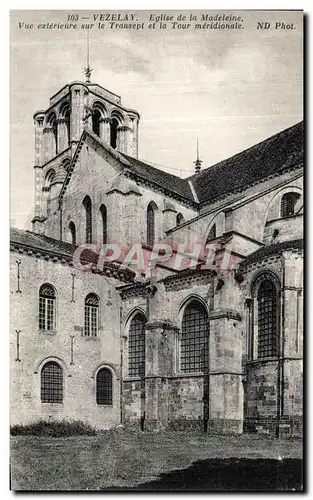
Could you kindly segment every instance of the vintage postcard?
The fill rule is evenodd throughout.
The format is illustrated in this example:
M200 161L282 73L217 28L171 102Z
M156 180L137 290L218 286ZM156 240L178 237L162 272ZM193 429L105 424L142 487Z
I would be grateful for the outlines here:
M11 266L10 379L10 489L17 491L275 491L301 491L304 487L302 458L303 400L303 11L106 10L100 11L15 10L10 12L11 220L10 247Z

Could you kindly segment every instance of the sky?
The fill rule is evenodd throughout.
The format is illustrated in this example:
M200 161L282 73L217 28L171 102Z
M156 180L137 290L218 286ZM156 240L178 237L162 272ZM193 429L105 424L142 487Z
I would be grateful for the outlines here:
M150 15L153 11L135 11L135 17L146 26L139 31L106 28L99 30L96 21L90 31L90 64L93 69L91 80L121 96L123 105L137 110L141 116L139 131L139 158L173 174L184 177L194 174L197 137L204 169L302 120L303 106L302 81L302 12L248 11L184 11L182 15L222 14L242 16L243 30L195 30L193 25L187 30L172 29L170 22L166 29L148 29ZM84 80L83 70L86 64L87 31L79 25L94 22L78 20L79 30L44 30L37 27L39 23L64 22L71 11L11 11L10 147L11 171L11 225L30 230L34 200L34 132L33 115L36 110L48 108L50 97L66 84L75 80ZM114 11L75 11L82 17L115 12ZM275 29L275 22L293 24L293 29ZM257 22L270 22L271 28L267 30L257 29ZM32 29L19 28L19 23L34 24ZM169 11L163 14L178 16L179 11ZM127 11L115 11L123 15Z

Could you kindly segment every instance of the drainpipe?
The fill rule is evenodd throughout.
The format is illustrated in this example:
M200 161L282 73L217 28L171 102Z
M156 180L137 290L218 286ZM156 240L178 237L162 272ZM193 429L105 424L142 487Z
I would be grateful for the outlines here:
M120 423L123 424L123 343L124 341L122 329L122 313L123 309L121 304L119 311L119 319L120 339Z
M60 222L59 233L59 237L60 241L63 241L62 236L63 230L62 232L63 220L63 205L61 201L59 206L60 216Z

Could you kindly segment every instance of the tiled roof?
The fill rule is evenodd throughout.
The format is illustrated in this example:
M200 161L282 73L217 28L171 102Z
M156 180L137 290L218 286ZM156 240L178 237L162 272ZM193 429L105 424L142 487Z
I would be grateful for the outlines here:
M27 230L23 230L15 228L11 228L10 233L10 241L15 244L22 246L26 248L33 248L39 251L61 254L67 257L72 257L74 250L73 246L71 244L54 239L47 236L34 233Z
M72 262L74 252L77 247L65 242L54 239L47 236L11 227L10 234L11 249L22 249L34 253L44 254L63 261L64 258L67 262ZM135 274L130 268L123 268L117 263L109 262L105 262L103 268L99 270L99 274L104 274L113 277L122 281L133 281ZM99 254L88 249L84 249L80 255L80 260L82 264L87 263L91 263L98 264ZM97 272L96 266L94 271Z
M259 249L245 258L245 260L240 263L240 268L246 267L248 265L261 260L271 255L278 254L286 250L294 250L298 251L303 249L304 246L303 239L297 239L295 240L286 241L266 246Z
M225 160L194 175L187 179L191 180L196 192L200 203L211 201L233 191L242 189L271 175L276 174L280 174L292 166L292 162L298 162L302 160L303 148L303 121L297 124L232 157Z
M131 166L130 170L139 176L160 186L164 189L167 189L172 192L177 194L182 197L190 201L195 202L191 189L188 182L186 180L158 169L154 167L135 158L129 156L125 154L121 153L123 157L127 159Z

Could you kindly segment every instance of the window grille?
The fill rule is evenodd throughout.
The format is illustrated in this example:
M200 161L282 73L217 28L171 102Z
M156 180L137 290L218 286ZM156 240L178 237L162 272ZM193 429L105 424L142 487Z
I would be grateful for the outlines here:
M281 217L286 217L294 215L295 211L295 206L297 202L300 197L300 193L287 193L283 195L281 202Z
M148 207L147 210L147 244L151 246L153 246L155 241L155 211L151 203Z
M85 319L84 326L85 324L84 332L85 336L96 337L98 333L98 319L99 299L97 295L93 294L89 294L85 300Z
M85 225L86 223L85 230L85 235L86 243L91 243L92 241L92 206L91 201L89 196L85 196L83 203L85 210Z
M216 238L216 224L214 224L211 228L208 234L206 242L208 243L210 241Z
M128 358L129 376L134 377L144 377L145 373L145 328L146 320L144 316L138 313L132 320L130 324L129 332L128 345Z
M258 358L264 358L278 355L278 347L277 343L278 337L277 333L278 327L278 309L277 291L275 286L271 280L265 279L259 287L257 301L258 299Z
M39 329L44 330L51 331L55 330L55 305L56 297L54 288L50 284L45 284L41 286L39 293Z
M207 313L204 307L197 301L192 301L185 309L182 322L182 327L180 347L180 352L181 370L183 373L200 372L198 371L205 372L208 368L208 342L209 326Z
M98 371L96 379L96 401L98 405L112 405L112 374L107 368L103 368Z
M107 243L107 211L105 205L101 205L100 210L102 222L102 243Z
M63 373L61 368L58 363L50 361L46 363L43 367L41 371L41 401L44 403L63 403Z

